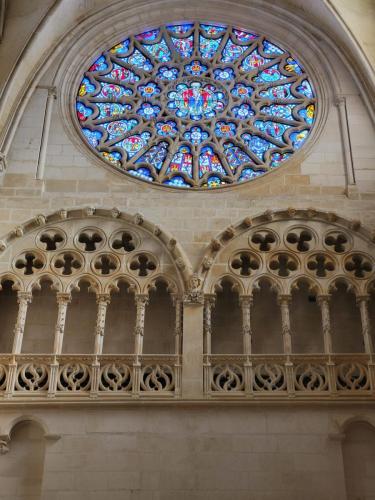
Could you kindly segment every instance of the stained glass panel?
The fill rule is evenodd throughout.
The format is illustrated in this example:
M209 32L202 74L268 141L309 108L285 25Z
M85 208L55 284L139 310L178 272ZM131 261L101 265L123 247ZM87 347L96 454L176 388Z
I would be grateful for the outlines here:
M142 180L176 188L215 188L250 180L262 175L286 162L307 140L316 118L317 104L315 91L299 59L262 35L242 29L207 23L181 22L149 30L129 37L91 60L78 88L75 114L84 138L90 147L113 168Z

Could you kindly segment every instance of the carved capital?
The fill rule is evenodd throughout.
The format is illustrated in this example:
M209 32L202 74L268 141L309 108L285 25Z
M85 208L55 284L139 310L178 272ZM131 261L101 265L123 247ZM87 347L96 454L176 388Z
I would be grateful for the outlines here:
M291 300L291 295L287 294L280 294L278 297L278 302L280 306L286 306L290 304Z
M370 299L370 296L366 294L362 295L358 295L356 298L356 301L357 305L360 305L361 301L362 302L368 303Z
M58 305L63 304L69 304L71 301L71 294L69 293L57 292L56 296Z
M249 307L251 306L253 301L253 297L250 295L241 295L239 298L239 303L241 307Z
M136 294L135 297L135 301L137 306L144 306L148 304L149 300L149 298L147 294Z
M109 293L98 293L96 299L98 306L99 304L103 304L107 305L110 303L111 297Z
M17 294L17 300L18 304L24 303L25 304L31 303L32 299L32 293L30 292L26 292L18 291Z
M203 305L204 303L204 295L202 291L195 291L197 290L186 293L184 296L184 303L190 305Z
M317 301L320 307L321 306L324 304L328 304L330 302L331 296L331 295L326 294L322 294L317 296Z

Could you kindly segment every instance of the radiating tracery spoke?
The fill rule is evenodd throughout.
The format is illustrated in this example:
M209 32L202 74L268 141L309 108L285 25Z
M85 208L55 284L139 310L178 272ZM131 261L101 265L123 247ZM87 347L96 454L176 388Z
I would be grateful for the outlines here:
M253 179L277 167L292 156L305 142L314 123L316 100L312 86L302 66L291 54L258 34L222 25L191 23L162 26L130 37L101 54L85 73L79 88L76 105L77 115L84 136L91 148L113 167L140 179L153 183L183 188L215 188Z

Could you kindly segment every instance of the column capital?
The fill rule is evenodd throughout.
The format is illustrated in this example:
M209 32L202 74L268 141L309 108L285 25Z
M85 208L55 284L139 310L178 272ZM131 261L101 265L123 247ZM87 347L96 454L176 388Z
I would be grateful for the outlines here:
M135 294L135 301L137 305L147 305L149 301L149 296L146 294Z
M319 305L322 305L324 303L329 303L331 299L331 295L329 294L321 294L317 295L317 301Z
M345 105L346 103L346 97L343 95L336 95L334 98L334 102L335 106L340 107Z
M69 304L71 301L71 295L70 293L58 292L56 294L57 303L60 304Z
M204 304L207 305L214 306L216 302L216 294L205 294L204 297Z
M279 305L288 304L291 302L292 296L289 294L279 294L278 297L278 301Z
M25 302L30 303L32 300L32 292L30 292L18 291L17 293L18 303L23 302Z
M110 303L111 297L109 293L98 293L96 296L96 300L97 304L104 304L108 305Z
M244 294L239 296L239 302L241 306L244 305L249 304L247 305L252 305L253 301L253 296L251 295L246 295Z
M356 302L358 305L362 302L366 302L365 303L369 302L370 298L370 295L368 294L362 294L357 296L356 297Z

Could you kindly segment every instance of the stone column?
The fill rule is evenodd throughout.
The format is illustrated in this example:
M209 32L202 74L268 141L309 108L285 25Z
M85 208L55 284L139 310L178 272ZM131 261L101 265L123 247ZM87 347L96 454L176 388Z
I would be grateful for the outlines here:
M203 366L204 306L204 299L203 294L198 288L202 281L194 275L191 281L191 286L189 291L184 298L184 306L183 329L184 333L183 340L183 366L182 395L184 398L195 399L200 399L203 395Z
M44 174L47 152L48 143L48 139L51 121L53 106L53 104L56 98L56 87L48 87L47 89L48 93L47 97L43 124L39 155L36 174L36 179L40 180L44 178Z
M291 295L279 295L279 303L281 311L282 330L283 340L283 348L285 354L291 354L292 350L291 333L290 320L289 309L289 305L291 301Z
M95 333L95 337L94 354L98 355L102 354L105 329L105 324L107 308L110 302L110 294L97 294L97 304L98 306Z
M138 355L141 355L143 351L143 338L144 334L145 314L146 306L149 300L148 296L144 294L139 294L135 296L136 308L136 322L134 334L135 336L135 345L134 352L138 360Z
M175 355L182 355L182 343L183 323L182 325L183 317L183 302L181 297L173 297L173 301L175 309L175 327L174 331L175 339Z
M347 193L350 198L351 194L356 192L356 184L353 161L353 158L351 146L350 133L348 120L346 100L345 96L340 95L336 97L335 103L338 109L339 115L339 120L342 142L342 146L344 158L345 172L346 179L347 185Z
M20 354L22 347L22 343L24 331L26 320L28 305L32 300L32 294L29 292L22 292L18 291L18 313L15 327L14 332L14 339L12 353L15 354Z
M324 351L327 355L332 353L332 343L331 332L330 313L329 305L330 295L321 295L317 297L319 306L320 306L321 312L322 327L324 346Z
M357 296L357 304L360 310L361 319L362 327L362 332L365 351L368 355L373 353L373 344L371 336L370 323L369 315L368 310L368 306L369 296L367 295Z
M242 320L243 342L243 353L246 355L251 355L252 345L251 318L251 313L252 297L244 295L240 297L240 303L242 311Z
M57 320L55 328L54 349L54 354L58 355L62 353L63 340L64 334L66 317L68 304L70 303L71 299L71 293L65 293L57 292L57 301L58 307Z
M212 294L213 295L206 295L204 299L204 353L210 356L211 352L212 327L212 311L215 305L216 296Z

